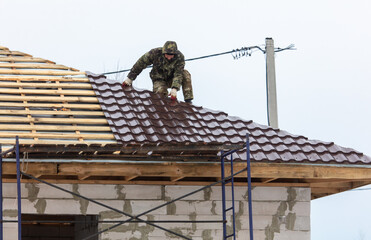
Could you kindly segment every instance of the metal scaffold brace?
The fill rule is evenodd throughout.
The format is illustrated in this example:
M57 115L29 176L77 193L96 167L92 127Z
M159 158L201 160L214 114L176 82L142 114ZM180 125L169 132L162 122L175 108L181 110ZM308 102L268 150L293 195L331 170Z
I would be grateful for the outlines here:
M21 171L20 166L19 139L17 135L16 140L16 144L10 149L4 152L1 151L1 144L0 147L0 199L1 203L0 210L1 217L0 234L0 240L3 240L3 223L10 222L18 222L18 240L22 239L21 223L40 223L44 222L51 223L74 223L79 221L22 221L21 210L21 175L47 185L53 187L62 191L91 202L120 214L126 215L130 219L119 221L98 221L96 222L109 223L116 223L116 224L84 238L83 240L88 240L107 231L111 230L126 223L141 222L160 229L183 239L191 240L191 238L178 233L160 226L154 223L223 223L223 240L226 240L231 237L235 240L236 239L235 226L234 191L234 177L243 172L247 171L248 179L248 191L249 213L250 235L250 240L253 240L251 190L251 176L250 161L249 136L247 135L246 149L247 159L247 167L235 173L233 171L233 161L232 154L242 149L233 150L229 152L221 154L221 164L222 178L221 180L200 188L177 198L141 213L135 216L97 201L68 190L43 180ZM180 200L218 184L222 184L223 220L195 221L191 221L187 220L183 221L149 221L141 219L142 216ZM18 220L3 220L3 211L2 172L2 157L9 153L15 151L16 155L17 175L17 189L18 211ZM232 207L227 209L226 208L225 185L231 182L232 196ZM233 219L232 223L233 227L233 234L227 235L226 229L227 225L226 212L231 211L233 212ZM227 177L224 176L225 161L224 159L230 155L231 157L231 175Z

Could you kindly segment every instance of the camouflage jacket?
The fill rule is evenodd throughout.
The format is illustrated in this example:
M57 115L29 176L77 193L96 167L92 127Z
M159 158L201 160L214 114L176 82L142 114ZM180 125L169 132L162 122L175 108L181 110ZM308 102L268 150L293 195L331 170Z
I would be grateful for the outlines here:
M180 89L183 79L183 75L185 63L184 56L179 50L172 60L167 60L164 56L162 52L162 47L158 48L154 48L145 54L135 63L127 77L131 79L131 80L135 80L136 78L142 71L144 69L153 63L153 67L150 73L151 81L163 80L167 82L169 87Z

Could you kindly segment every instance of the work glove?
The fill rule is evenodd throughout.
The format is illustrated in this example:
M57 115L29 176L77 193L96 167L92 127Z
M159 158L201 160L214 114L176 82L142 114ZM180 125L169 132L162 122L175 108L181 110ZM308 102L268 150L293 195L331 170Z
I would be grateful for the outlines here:
M177 89L176 88L172 88L169 95L171 99L172 100L176 100L177 98Z
M132 80L130 78L126 78L123 83L122 86L123 87L131 86L132 84Z

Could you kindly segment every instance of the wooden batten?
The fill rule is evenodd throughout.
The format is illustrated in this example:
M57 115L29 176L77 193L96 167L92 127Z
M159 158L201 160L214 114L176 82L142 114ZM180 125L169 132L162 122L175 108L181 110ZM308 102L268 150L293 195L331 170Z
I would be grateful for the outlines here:
M13 144L16 136L20 137L20 142L24 144L51 144L112 143L116 143L114 136L102 111L98 100L87 77L85 76L85 72L41 58L35 58L28 54L16 51L11 51L4 47L0 49L0 138L2 144Z

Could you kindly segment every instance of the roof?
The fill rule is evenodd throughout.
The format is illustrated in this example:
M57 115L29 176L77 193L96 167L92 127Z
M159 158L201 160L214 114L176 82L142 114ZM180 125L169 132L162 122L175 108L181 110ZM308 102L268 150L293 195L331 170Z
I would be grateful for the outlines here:
M89 81L83 72L45 59L32 57L31 55L17 51L11 51L7 48L0 46L0 141L3 145L15 143L15 136L19 135L21 144L75 144L98 143L116 143L115 139L101 109L100 105Z
M247 121L237 117L233 117L221 111L216 111L182 102L172 101L150 91L130 87L123 89L120 82L106 79L104 75L97 75L87 72L90 81L116 140L124 145L136 143L147 144L176 143L198 143L211 144L220 143L224 145L242 144L246 143L246 135L249 134L251 160L263 162L294 162L327 163L366 164L371 163L371 158L353 149L342 147L333 143L309 139L303 136L291 134L285 131L256 123L251 120ZM235 159L246 160L246 152L240 151L233 155Z

